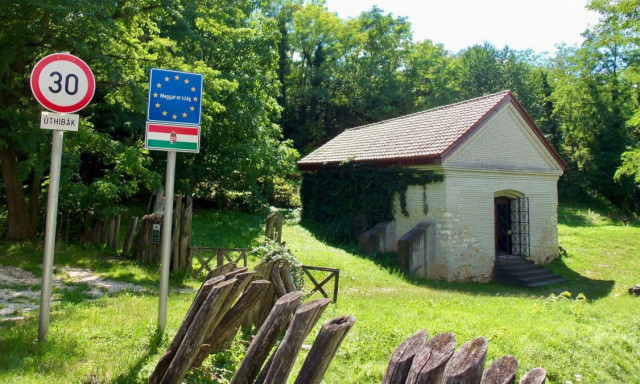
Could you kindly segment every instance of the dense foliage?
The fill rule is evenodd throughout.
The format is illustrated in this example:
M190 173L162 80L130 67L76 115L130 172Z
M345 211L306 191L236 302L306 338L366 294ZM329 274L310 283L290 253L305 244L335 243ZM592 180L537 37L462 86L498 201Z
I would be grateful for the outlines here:
M330 239L340 241L351 241L364 231L379 223L393 219L394 213L394 201L399 197L401 213L408 216L406 208L406 191L410 185L421 185L425 189L423 202L426 215L428 209L426 198L426 184L442 181L443 177L432 172L399 167L380 168L373 165L352 162L310 173L304 173L301 190L301 198L303 205L303 218L313 220L322 224L322 232Z
M346 21L328 10L323 0L224 0L56 1L24 0L0 3L0 161L2 173L0 216L9 239L32 239L42 228L42 206L46 195L51 134L38 128L40 107L30 94L28 77L36 61L48 54L67 50L87 61L97 78L97 92L91 104L81 112L81 131L65 135L59 213L73 218L92 213L103 215L119 210L124 201L162 184L165 153L145 151L143 139L149 68L158 67L203 73L205 77L201 153L178 155L176 189L216 203L218 207L239 206L254 210L277 200L295 206L295 199L280 193L297 189L292 184L295 160L348 128L495 92L510 88L569 166L560 188L561 198L595 197L631 212L640 211L640 0L592 0L587 7L601 14L601 20L584 32L584 43L579 47L560 46L555 53L543 54L496 47L487 42L455 53L432 41L413 41L410 22L375 6Z
M40 227L41 205L46 189L50 147L50 132L39 129L39 106L31 96L28 79L31 69L39 59L50 53L68 51L86 60L96 76L97 87L93 102L81 112L80 132L65 135L60 201L60 215L108 214L118 210L122 202L143 190L161 185L165 155L162 151L150 153L143 148L149 68L156 67L204 73L204 84L201 153L178 155L175 188L205 198L227 201L240 198L242 204L256 209L266 202L273 177L290 173L298 153L282 138L281 130L275 123L281 110L277 102L278 88L276 74L278 56L275 50L279 34L273 22L259 13L259 5L252 1L137 0L133 1L48 1L22 0L17 2L3 2L0 6L0 80L0 158L8 212L8 237L20 239L32 238Z

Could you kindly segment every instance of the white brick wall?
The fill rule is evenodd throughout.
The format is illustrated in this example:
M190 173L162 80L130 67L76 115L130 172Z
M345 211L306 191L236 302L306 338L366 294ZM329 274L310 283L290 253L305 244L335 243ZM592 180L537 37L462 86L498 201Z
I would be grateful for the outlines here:
M526 126L523 119L511 105L507 105L498 112L438 167L417 167L434 170L445 175L443 183L427 185L427 202L429 206L429 214L426 218L423 211L423 188L419 186L410 187L407 193L407 205L410 216L406 217L400 212L398 198L396 204L397 239L420 222L428 218L439 223L436 245L437 261L430 271L432 277L450 280L467 280L486 281L490 279L495 254L494 213L494 198L506 191L514 191L529 198L529 210L531 257L539 263L549 261L557 256L557 180L563 171L539 140Z

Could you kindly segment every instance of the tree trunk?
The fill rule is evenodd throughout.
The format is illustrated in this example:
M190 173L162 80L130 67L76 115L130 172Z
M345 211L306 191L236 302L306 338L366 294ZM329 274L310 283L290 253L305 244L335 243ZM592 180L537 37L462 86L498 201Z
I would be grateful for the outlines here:
M36 232L35 224L31 219L26 202L24 191L18 173L17 157L13 150L7 147L0 149L0 159L2 176L6 192L6 198L8 213L8 219L7 238L13 240L31 240L35 238Z

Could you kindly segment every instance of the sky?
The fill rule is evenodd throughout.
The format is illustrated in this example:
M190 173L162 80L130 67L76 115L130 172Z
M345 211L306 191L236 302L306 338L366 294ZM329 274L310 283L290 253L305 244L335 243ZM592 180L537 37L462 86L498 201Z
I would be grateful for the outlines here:
M357 17L363 10L369 10L374 4L388 13L392 13L394 17L403 16L408 18L412 25L414 42L429 39L436 43L442 43L447 50L454 53L475 44L483 44L486 40L500 49L506 45L515 50L531 49L538 53L555 53L557 44L580 45L583 40L581 34L590 25L595 25L598 20L598 14L584 9L588 0L326 0L327 8L342 18Z

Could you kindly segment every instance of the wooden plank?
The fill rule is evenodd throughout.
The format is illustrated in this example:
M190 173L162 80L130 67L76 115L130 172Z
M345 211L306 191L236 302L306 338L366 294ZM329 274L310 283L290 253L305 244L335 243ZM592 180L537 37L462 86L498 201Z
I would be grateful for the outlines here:
M224 276L219 276L205 282L197 293L185 317L171 343L159 361L149 379L149 384L159 383L173 359L183 340L190 326L203 303L210 293L213 287L224 280Z
M295 384L320 384L337 350L349 331L356 321L355 317L347 315L335 318L324 324L314 342L305 360L295 381Z
M323 284L318 283L318 282L308 270L303 267L303 271L314 285L314 288L308 293L308 297L317 291L320 291L322 295L326 298L328 298L328 294L326 293L322 287ZM326 282L327 278L326 277L324 282ZM330 274L328 278L332 277L331 276Z
M281 268L280 263L276 263L271 270L270 275L270 281L272 282L277 296L280 297L284 296L287 292L284 284L281 278L281 274L280 272Z
M114 224L112 240L110 247L114 254L116 253L118 248L119 242L120 227L121 221L121 215L119 214L115 216L114 220Z
M382 381L383 384L404 384L407 379L411 366L416 355L425 348L428 335L427 331L421 330L404 340L400 345L393 353Z
M275 221L275 213L271 213L267 216L266 220L265 231L265 237L272 240L274 239Z
M530 371L520 378L519 384L544 384L546 381L546 369L538 367Z
M182 203L182 194L177 192L173 200L174 206L173 210L172 223L171 255L171 271L178 271L180 263L179 257L180 258L179 250L181 229Z
M455 352L456 342L455 336L451 333L448 332L439 334L428 340L425 347L415 356L406 381L407 384L416 384L439 383L442 381L446 365Z
M237 268L235 263L228 263L210 271L207 275L205 279L206 280L211 279L209 278L225 275L230 272Z
M493 362L485 372L482 379L482 384L516 384L516 375L518 367L518 363L515 357L508 355L501 357Z
M292 275L291 266L288 261L283 261L281 266L280 271L281 280L283 281L285 288L287 292L291 292L297 290Z
M216 315L215 319L205 333L205 339L211 335L216 327L218 326L223 317L231 308L251 281L256 272L247 272L245 267L245 272L237 274L234 271L224 276L225 280L229 280L234 279L236 282L227 296Z
M235 278L221 282L214 286L195 316L181 343L163 377L160 383L180 383L190 368L192 363L200 349L200 347L205 336L205 330L211 327L212 322L216 319L216 313L224 302L229 292L236 282Z
M252 383L258 375L261 368L278 337L288 323L293 312L300 306L302 294L300 290L283 295L275 304L269 315L249 346L244 358L240 364L231 381L231 384L241 384Z
M189 248L192 232L193 202L191 196L187 195L183 201L183 207L181 219L181 230L179 242L179 270L191 270L192 266L192 262L188 248Z
M132 216L130 220L129 228L124 242L122 255L125 259L129 256L131 249L132 244L137 226L139 218L136 216Z
M206 357L217 351L222 347L231 343L241 325L250 312L251 308L261 301L264 296L267 289L271 284L268 280L258 280L250 283L246 290L242 294L238 300L228 312L224 316L212 333L205 338L197 355L192 364L192 367L198 367Z
M480 384L486 359L487 347L487 340L483 337L478 337L467 342L456 352L448 363L445 369L443 384Z
M292 321L283 339L263 369L255 384L268 383L286 383L296 359L304 341L315 325L327 306L332 301L329 299L317 299L301 305L296 311Z

